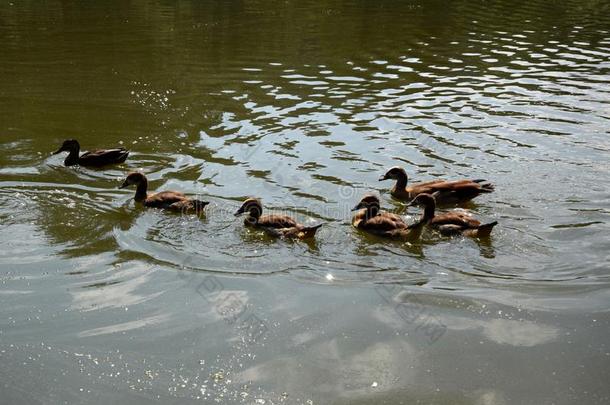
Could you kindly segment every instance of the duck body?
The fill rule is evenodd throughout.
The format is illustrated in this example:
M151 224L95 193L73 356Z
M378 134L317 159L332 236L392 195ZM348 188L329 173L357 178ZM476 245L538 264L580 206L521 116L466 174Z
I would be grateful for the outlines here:
M372 234L384 237L410 240L414 240L419 238L424 227L425 222L419 221L409 226L400 216L385 211L381 211L379 199L373 195L365 195L358 205L351 210L356 211L352 219L352 225L356 228Z
M497 225L497 221L483 224L478 220L474 218L469 214L464 212L451 212L439 214L435 214L435 197L426 193L418 195L409 205L419 205L424 207L423 220L431 227L437 230L442 234L448 236L459 234L472 237L489 237L494 226Z
M123 163L127 158L130 152L124 148L102 149L86 152L79 156L80 148L78 141L72 139L64 141L61 147L52 154L57 154L65 151L70 152L64 161L64 165L67 166L79 165L89 167L100 167L112 164L116 164Z
M199 212L209 203L187 197L187 196L182 193L173 191L163 191L161 192L152 194L148 194L146 198L142 202L144 206L148 207L164 209L183 212L190 212L188 211Z
M400 167L393 167L384 175L379 178L380 181L391 179L397 180L391 191L391 195L400 200L407 201L411 201L420 194L424 193L434 195L437 204L447 205L448 204L457 204L469 201L481 194L485 193L489 193L494 190L494 186L486 180L480 179L471 180L465 179L453 181L437 180L415 184L408 186L408 177L405 170Z
M141 173L134 172L129 174L123 183L119 188L124 188L133 185L137 186L134 199L147 207L157 208L162 209L185 213L201 213L209 202L189 198L184 193L173 191L164 191L156 193L147 194L147 178Z
M306 239L314 237L316 231L323 225L307 226L299 223L289 216L277 214L262 215L262 204L259 199L249 198L244 202L240 208L234 215L238 216L244 213L248 213L248 216L244 219L244 224L249 227L258 228L264 231L268 234L272 236L290 238Z

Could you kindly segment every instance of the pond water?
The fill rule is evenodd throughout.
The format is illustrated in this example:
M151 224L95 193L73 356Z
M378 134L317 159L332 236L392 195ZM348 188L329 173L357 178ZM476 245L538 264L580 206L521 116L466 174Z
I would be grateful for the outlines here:
M603 1L413 1L293 1L51 2L3 2L0 6L0 334L0 395L3 403L128 403L361 404L561 404L610 402L609 152L610 146L610 3ZM495 183L496 190L464 206L483 220L500 222L490 239L442 238L427 232L420 243L409 244L368 237L350 228L351 208L366 191L380 194L383 208L396 211L412 222L421 212L389 197L390 184L377 178L394 165L404 166L412 180L483 178ZM247 196L261 197L268 211L289 211L305 224L325 223L312 242L277 241L245 228L232 214ZM127 172L136 170L146 173L152 190L179 190L211 202L203 218L144 209L134 203L132 189L117 189ZM78 138L84 150L122 145L132 150L127 163L101 170L62 166L64 155L50 155L67 138Z

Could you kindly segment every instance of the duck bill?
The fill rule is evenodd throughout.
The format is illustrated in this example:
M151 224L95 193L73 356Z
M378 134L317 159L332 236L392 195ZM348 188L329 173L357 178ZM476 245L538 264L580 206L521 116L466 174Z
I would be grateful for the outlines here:
M388 179L387 175L383 175L379 177L378 181L383 181Z
M121 189L125 188L129 186L129 184L126 179L122 184L123 185L119 186L119 189Z
M60 148L61 149L59 149L52 153L52 155L55 155L60 153L64 150Z
M359 204L357 205L350 210L352 211L357 211L361 209L363 207Z
M244 211L243 207L241 208L237 211L234 214L235 217L239 216L244 213Z

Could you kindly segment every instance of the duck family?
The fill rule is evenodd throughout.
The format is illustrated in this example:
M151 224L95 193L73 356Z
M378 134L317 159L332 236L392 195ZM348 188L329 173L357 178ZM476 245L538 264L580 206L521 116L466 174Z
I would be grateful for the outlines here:
M488 238L497 222L482 223L465 211L451 211L436 214L436 207L466 203L479 195L494 192L494 185L484 179L436 180L408 185L408 175L404 168L397 166L389 169L378 181L396 180L389 193L396 199L407 202L406 207L423 207L421 216L409 225L401 216L381 209L380 197L370 193L365 194L353 209L352 226L356 229L379 237L409 241L415 241L421 238L423 230L427 227L445 236L461 235L471 237ZM278 214L263 215L263 207L260 199L251 197L245 200L233 215L238 216L245 214L244 226L258 229L271 236L292 239L312 239L323 224L308 226L299 223L290 216ZM145 175L139 172L132 172L127 175L120 188L135 186L134 200L146 207L155 208L184 213L202 214L209 202L191 198L181 192L171 191L148 192L148 181ZM64 165L69 166L78 165L92 167L101 167L125 162L130 152L124 148L104 149L95 150L79 155L80 145L75 139L65 140L55 153L68 152Z

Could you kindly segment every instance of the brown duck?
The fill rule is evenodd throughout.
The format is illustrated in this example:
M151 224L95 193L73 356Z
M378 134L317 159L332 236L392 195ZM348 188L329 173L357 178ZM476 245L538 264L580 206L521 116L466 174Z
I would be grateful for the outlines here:
M141 203L145 206L187 213L201 213L209 202L189 198L180 192L172 191L164 191L152 194L147 194L147 188L148 184L147 179L144 174L137 172L132 172L127 177L119 188L124 188L132 185L136 185L136 191L134 200Z
M64 151L69 153L64 162L64 166L70 166L77 165L93 167L99 167L107 165L123 163L129 155L129 151L123 148L107 149L103 149L86 152L79 156L80 146L77 140L71 139L69 140L65 140L60 148L52 154L57 154Z
M262 204L260 200L255 198L247 198L240 208L233 215L238 216L244 213L249 213L244 222L246 226L258 228L273 236L278 236L288 238L308 239L314 236L317 230L323 224L308 227L298 223L292 218L284 215L275 214L267 215L262 215Z
M401 217L392 213L380 210L380 201L378 197L372 194L367 194L361 200L351 211L359 211L352 217L352 225L356 228L380 236L401 239L414 240L419 238L426 223L420 220L411 225L407 225Z
M435 206L436 208L435 198L429 194L424 193L417 196L408 206L424 206L424 211L422 220L433 228L438 230L442 235L451 235L462 234L466 236L477 237L489 237L494 226L497 225L497 221L484 224L473 218L469 214L462 212L451 212L435 215Z
M408 186L408 177L406 171L402 168L397 166L392 168L384 175L379 178L379 181L390 179L396 180L396 183L391 190L391 194L396 198L405 201L411 201L418 195L422 193L434 194L437 204L454 204L466 202L483 193L489 193L494 190L494 186L485 180L480 179L472 180L465 179L454 181L435 180L433 181L415 184Z

